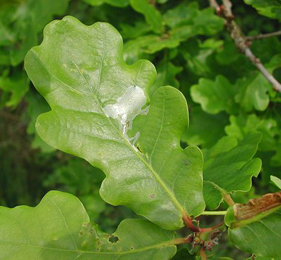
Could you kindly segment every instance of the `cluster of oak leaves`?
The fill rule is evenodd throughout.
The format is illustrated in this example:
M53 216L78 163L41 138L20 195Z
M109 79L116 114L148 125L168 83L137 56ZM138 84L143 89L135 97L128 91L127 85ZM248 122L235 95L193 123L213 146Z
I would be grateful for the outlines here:
M137 86L144 87L151 85L146 95L150 97L160 93L162 86L172 86L183 93L188 103L190 123L188 128L185 120L179 128L181 132L175 134L183 147L194 145L200 147L204 155L204 195L200 189L208 210L217 210L222 199L221 190L230 193L235 203L247 203L250 199L269 192L277 192L280 187L281 157L281 116L280 95L244 55L239 52L224 26L224 22L208 5L208 1L183 1L161 0L157 1L135 0L106 0L62 1L24 0L5 1L0 2L0 63L1 115L3 122L0 129L7 129L4 114L17 115L16 124L27 126L24 134L30 141L27 150L32 162L17 162L17 152L11 152L11 147L0 146L0 154L2 167L1 205L14 206L18 204L34 205L42 198L46 190L57 189L76 195L85 206L87 213L76 198L69 195L54 192L47 195L36 209L18 208L15 212L1 208L0 256L4 259L39 259L68 259L72 257L78 259L116 259L116 255L84 255L83 251L95 251L99 252L114 251L118 252L134 250L138 252L134 257L125 254L118 259L196 259L202 249L212 248L212 252L204 252L212 259L229 259L220 257L226 256L235 259L244 259L254 252L258 259L278 259L280 252L278 245L280 216L276 207L270 208L256 219L260 226L255 221L243 230L236 227L240 234L229 234L235 246L248 253L237 252L224 235L217 250L214 246L224 230L216 229L206 233L196 232L191 233L192 243L182 243L177 254L173 245L174 233L163 230L145 220L127 220L122 223L113 237L118 237L118 241L108 243L108 235L88 226L89 218L111 234L122 219L134 217L134 213L125 208L116 209L106 204L99 194L99 189L104 178L103 172L80 159L60 153L52 146L73 154L74 148L49 141L50 147L40 138L48 135L58 142L56 136L63 144L63 135L49 134L56 129L49 128L40 137L34 128L37 116L56 106L67 106L63 102L64 93L57 92L55 96L60 97L61 101L45 100L34 88L24 69L24 58L29 50L42 42L43 28L54 19L70 15L89 25L99 21L111 23L120 33L124 41L123 58L129 66L141 59L147 59L155 65L157 72L155 81L151 75L141 78ZM245 3L234 3L233 10L237 22L245 34L252 35L277 31L281 19L279 2L271 1L245 1ZM251 42L251 49L270 72L280 81L281 70L280 41L277 36ZM136 123L137 130L132 129L132 133L125 127L132 128L133 115L122 123L122 132L139 153L149 150L149 140L154 135L140 131L143 122L141 117ZM17 188L17 182L12 183L12 171L23 179L36 179L38 192L29 191L30 183L24 182L22 190ZM159 209L158 222L148 213L130 206L134 211L165 228L165 215ZM168 92L179 107L171 107L171 115L186 116L179 110L182 100L175 91L168 88ZM45 58L50 63L45 66L57 66L65 58L54 55L54 49L61 44L68 45L66 40L53 45L53 54ZM29 74L39 75L42 80L36 87L48 80L43 71L26 64ZM19 143L13 148L19 153L23 148L21 139L13 138L17 133L3 133L3 139L8 137ZM45 236L37 233L41 225L36 216L43 216L48 229ZM68 217L63 222L60 214L51 211L50 200L64 216L71 216L74 211L81 212L74 218ZM205 224L205 217L201 221L201 225L216 225L216 216L210 216ZM77 45L85 49L84 56L91 55L80 39L77 24ZM117 43L113 38L108 50L108 57L113 52ZM43 247L66 248L71 256L62 251L47 250ZM111 74L108 80L114 82L119 80L120 74ZM110 202L115 200L109 195L104 190L101 196ZM97 40L106 46L109 39L103 39L104 31ZM36 243L35 250L22 246L28 244L26 236L31 244ZM17 214L21 215L19 224L13 226L11 219L18 219ZM111 93L118 103L123 94ZM92 64L78 64L78 71L83 74L80 67L92 66ZM138 67L121 75L129 77ZM73 143L79 148L78 142L88 144L87 140L80 140ZM110 112L107 116L112 119L119 118ZM229 208L223 203L219 209L223 211ZM59 245L65 231L67 239ZM91 162L92 158L76 153ZM182 223L174 226L167 229L178 229ZM47 92L40 90L41 94L47 99ZM251 186L251 179L254 175L255 187ZM114 152L108 151L109 158L114 157ZM90 106L85 98L80 103ZM59 231L64 224L69 230ZM92 163L96 166L106 167L101 163ZM126 108L120 115L128 115ZM78 100L69 100L71 106ZM112 100L108 106L117 105ZM279 206L277 196L273 201ZM73 85L85 84L84 80ZM10 164L2 161L13 159ZM176 199L182 195L175 192ZM86 236L94 236L97 240L91 239ZM38 171L43 168L40 178ZM130 230L135 230L130 238ZM61 81L68 75L62 75ZM72 234L80 233L75 238ZM20 200L13 197L26 198ZM146 111L144 117L149 116Z

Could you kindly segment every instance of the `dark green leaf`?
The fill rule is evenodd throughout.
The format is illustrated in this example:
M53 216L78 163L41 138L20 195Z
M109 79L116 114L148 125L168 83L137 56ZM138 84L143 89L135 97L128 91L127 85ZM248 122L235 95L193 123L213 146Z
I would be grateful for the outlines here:
M47 7L44 0L24 0L22 1L12 1L0 7L0 52L2 52L2 48L7 54L5 64L15 66L22 62L27 51L32 47L37 44L37 35L47 23L51 21L54 15L62 15L65 11L68 5L69 0L49 0ZM9 56L9 63L6 61Z
M183 3L170 10L166 12L164 16L164 20L168 26L172 28L172 31L177 29L182 31L188 28L192 30L193 34L201 35L202 34L207 35L211 35L223 29L223 21L221 18L214 14L213 10L210 8L199 10L199 5L195 2L189 4ZM208 26L205 25L208 24Z
M124 48L124 57L126 61L127 62L131 64L135 62L140 58L146 57L143 55L145 54L152 54L160 51L166 48L173 48L177 47L180 43L180 39L174 38L168 35L163 36L151 35L145 35L147 36L142 36L135 39L129 41L125 43Z
M275 148L274 146L275 153L273 157L271 158L271 162L270 162L272 166L276 167L280 167L281 165L281 142L279 139L279 142L275 143Z
M177 253L172 259L173 260L195 260L196 258L196 256L194 255L190 255L190 254L187 248L184 248L180 249Z
M34 135L34 138L31 144L32 148L37 149L37 148L41 149L41 151L45 153L49 153L54 151L56 150L52 147L46 144L39 136L36 132L35 127L35 123L38 116L42 113L46 112L50 110L50 108L46 102L40 95L32 94L31 93L26 96L26 99L28 103L27 113L30 121L29 122L27 129L27 133L31 135Z
M228 80L224 77L220 75L221 76L217 76L215 82L204 78L200 79L199 84L191 87L191 93L192 99L196 102L201 104L203 110L211 114L216 114L222 111L226 111L228 112L235 111L236 105L234 100L234 96L236 92L236 90L234 86L230 84Z
M151 26L143 22L139 21L138 21L133 25L131 25L123 23L121 25L121 29L122 29L120 33L124 39L131 39L136 38L146 33L151 31Z
M168 26L172 28L179 27L183 25L189 25L193 23L194 16L195 17L198 13L199 7L198 3L194 2L193 3L185 4L187 3L182 3L178 5L174 8L169 10L164 14L163 18L165 22Z
M235 191L249 191L252 185L251 180L252 176L257 177L261 169L261 160L257 158L252 159L256 152L261 138L261 133L253 133L246 136L243 140L239 142L233 137L224 137L218 141L218 143L213 147L205 152L204 177L204 197L209 208L214 209L218 207L222 199L222 195L225 193L229 193Z
M151 26L153 31L156 33L161 34L163 31L163 23L161 13L148 1L150 0L130 0L130 3L133 9L138 12L143 14L145 17L147 23Z
M230 136L237 138L238 140L242 140L247 134L254 132L259 132L263 133L261 142L259 148L266 151L272 150L276 147L276 142L275 138L278 133L277 123L275 119L271 118L261 118L254 114L249 115L241 113L237 116L230 116L230 125L225 127L225 132Z
M239 91L235 98L236 101L239 102L240 106L246 110L247 112L251 111L255 109L259 111L263 111L268 107L269 101L269 97L268 93L272 88L271 84L268 81L261 73L257 72L253 75L253 76L238 80L236 84L239 90Z
M150 92L151 94L155 92L159 87L169 85L174 87L179 88L179 83L176 77L183 69L182 67L178 67L176 66L171 62L164 58L159 64L157 67L157 71L158 73L155 82L151 88Z
M276 177L271 175L270 178L271 182L276 185L280 190L281 188L281 180L280 179Z
M4 91L5 92L11 93L11 95L9 99L6 103L5 105L10 107L14 107L18 105L21 100L28 90L29 88L29 80L27 77L25 72L20 72L18 71L12 75L7 75L3 74L0 78L0 89Z
M258 12L262 15L272 18L277 19L280 21L281 21L281 1L279 0L244 0L245 3L251 5L255 8L256 8Z
M118 7L125 7L129 4L129 0L83 0L86 2L91 5L95 6L99 6L106 3L107 4Z
M228 117L226 114L222 113L215 115L211 115L202 111L201 107L195 107L191 108L190 115L190 126L185 132L182 138L182 141L190 145L195 145L199 146L201 145L205 148L209 148L213 146L219 139L225 135L224 128L228 121Z

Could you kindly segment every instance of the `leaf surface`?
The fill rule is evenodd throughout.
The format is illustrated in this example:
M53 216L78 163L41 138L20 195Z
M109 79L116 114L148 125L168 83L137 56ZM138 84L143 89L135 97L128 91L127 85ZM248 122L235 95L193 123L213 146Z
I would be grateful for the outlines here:
M183 25L186 25L191 24L199 9L199 7L198 3L194 2L188 4L184 3L183 3L179 5L174 8L170 9L164 14L163 18L165 22L168 26L172 28L179 27Z
M11 95L9 99L5 104L6 106L13 107L17 106L21 100L28 90L29 88L29 81L25 73L24 72L16 71L18 72L11 74L13 75L6 75L4 74L0 76L0 89L4 91L5 92L11 93Z
M150 25L151 25L152 29L155 33L161 34L163 30L163 23L161 13L151 4L149 0L130 0L130 3L133 9L138 12L143 14L145 17L146 22Z
M171 62L166 60L168 59L164 58L159 64L157 68L157 72L158 72L155 82L151 88L150 93L152 93L158 89L159 87L169 85L177 88L179 87L179 83L176 77L183 69L184 68L176 66Z
M183 248L179 250L178 250L177 254L171 259L174 260L181 260L185 259L192 260L196 260L196 256L195 255L191 255L188 250L187 248Z
M26 130L29 135L34 135L34 138L31 144L32 148L36 149L40 148L43 153L49 153L55 151L55 149L44 142L37 133L35 127L36 120L39 115L50 110L50 108L46 102L39 94L29 93L28 94L25 99L28 103L27 113L30 120Z
M229 120L231 124L225 127L225 132L230 136L237 138L238 140L242 140L247 134L254 132L262 132L262 139L258 149L267 151L275 149L276 142L275 138L278 133L277 123L275 119L271 117L265 118L259 118L257 115L253 114L240 113L238 116L231 115Z
M204 148L209 148L213 146L217 141L225 135L224 127L228 122L228 117L225 113L221 113L214 115L209 114L202 111L201 107L197 106L191 109L190 116L190 126L185 132L181 140L190 145L203 145ZM208 129L208 131L205 130Z
M189 147L184 150L180 147L180 138L188 124L188 112L185 98L179 91L171 87L163 87L158 89L151 98L151 108L145 107L148 100L147 92L152 85L156 75L155 69L150 62L142 60L130 66L125 63L122 57L122 40L118 32L110 24L98 23L88 27L82 24L74 18L68 16L61 21L55 21L46 27L43 44L34 48L27 54L25 66L29 76L38 90L45 98L53 110L39 117L37 123L37 131L44 141L62 151L84 158L93 165L103 170L107 177L103 183L100 192L103 199L112 205L125 205L164 228L171 229L179 229L183 224L182 218L186 215L199 215L204 209L204 202L202 194L202 155L199 149L195 147ZM146 113L149 110L144 127L134 136L129 136L128 130L132 127L134 118L141 113ZM160 168L167 159L178 167L173 167Z
M262 15L266 16L270 18L277 19L280 21L281 21L281 1L279 0L244 0L245 3L251 5Z
M37 44L37 35L44 27L47 23L51 21L54 15L62 15L65 11L68 5L69 0L62 0L58 1L54 0L49 0L47 6L45 0L23 0L21 1L8 1L1 6L0 7L0 54L3 49L5 53L5 65L10 65L15 66L22 62L28 50L32 47ZM4 61L1 59L0 64Z
M140 58L143 58L145 54L152 54L160 51L166 48L173 48L177 47L180 43L180 39L177 37L173 37L173 35L169 36L162 37L157 35L150 34L148 35L141 36L136 39L133 39L126 42L124 46L124 57L126 61L132 63L136 61Z
M100 231L97 226L92 226L90 222L89 217L82 204L75 196L65 193L54 191L50 191L42 200L39 205L34 208L25 206L21 206L11 209L0 206L0 255L1 259L12 259L47 260L52 259L67 260L71 259L96 260L129 260L133 259L140 260L149 260L153 259L158 260L169 259L177 252L174 244L174 232L166 231L151 223L145 220L135 219L129 219L122 222L114 234L110 235Z
M281 141L279 140L280 141L276 143L274 148L275 152L274 156L271 159L271 160L270 164L274 167L280 167L281 165Z
M212 114L216 114L222 111L227 111L229 112L234 110L235 108L234 96L236 92L235 88L229 82L225 77L221 76L217 76L215 82L204 78L200 79L199 84L192 86L191 90L191 94L192 98L196 103L201 103L202 109L208 113Z
M174 8L170 9L165 13L163 17L166 24L171 28L175 30L184 30L189 27L195 35L200 35L202 34L206 35L210 35L214 34L223 29L223 21L221 18L214 14L213 10L210 8L199 10L199 5L195 2L187 3L185 2L178 5ZM208 26L205 25L208 24Z
M281 188L281 181L278 177L271 175L270 178L271 182L276 185L280 190Z
M120 24L121 30L120 32L124 40L125 39L133 39L138 37L151 31L151 26L150 26L146 23L143 21L137 21L132 25L126 23L122 23Z
M106 3L107 4L118 7L125 7L129 4L129 0L116 0L118 1L114 0L83 0L86 2L91 5L95 6L99 6Z
M239 91L235 97L236 102L238 102L242 108L243 108L248 112L253 110L254 109L260 111L264 111L268 106L269 102L269 98L268 91L272 89L271 85L270 84L262 74L257 72L253 76L241 79L237 81L236 85L238 86L239 90Z
M140 58L146 57L143 54L152 54L167 48L175 48L179 46L181 42L185 41L189 38L199 35L211 35L217 33L223 29L223 20L214 14L213 10L209 8L201 10L198 9L198 4L192 3L188 5L182 4L173 9L169 10L164 16L163 22L167 24L170 28L170 29L160 35L154 35L152 34L143 36L133 40L126 42L124 50L126 61L133 62ZM145 0L131 0L139 4L142 2L148 2ZM152 6L147 3L149 6L145 12L154 6ZM140 6L144 8L145 4ZM207 24L210 26L205 26ZM177 19L173 18L177 17Z
M256 178L261 169L261 160L257 158L252 159L256 152L261 138L261 133L253 133L246 136L243 140L239 142L233 137L224 137L218 141L218 143L210 149L205 152L204 179L204 197L208 206L213 209L218 207L222 199L222 194L234 191L248 191L251 187L251 179L254 175Z
M98 190L104 177L103 172L98 169L93 167L82 159L76 157L71 159L64 165L59 167L51 174L47 176L43 183L44 187L48 189L55 187L60 190L70 193L76 196L83 204L91 220L95 221L105 209L106 204L101 198L98 192Z

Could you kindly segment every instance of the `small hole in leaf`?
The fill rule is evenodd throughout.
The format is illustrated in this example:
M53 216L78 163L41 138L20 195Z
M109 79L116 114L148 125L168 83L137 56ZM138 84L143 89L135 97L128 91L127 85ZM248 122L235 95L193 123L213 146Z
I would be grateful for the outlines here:
M143 152L139 146L136 146L136 147L140 153L144 153Z
M90 227L90 223L89 222L85 222L85 224L84 222L82 226L88 228Z
M115 236L111 235L109 238L109 242L114 243L118 242L119 240L119 238Z

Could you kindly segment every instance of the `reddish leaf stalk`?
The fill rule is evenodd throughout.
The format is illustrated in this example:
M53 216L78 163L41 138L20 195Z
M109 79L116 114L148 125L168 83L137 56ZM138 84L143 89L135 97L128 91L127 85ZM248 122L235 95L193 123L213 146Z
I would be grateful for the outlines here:
M202 246L200 253L201 260L207 260L207 256L205 252L205 250Z
M183 220L186 226L193 232L200 232L200 229L193 224L192 218L191 218L185 214L183 217Z
M219 224L209 228L200 228L200 232L210 232L214 230L223 226L224 224L225 223L221 223Z

